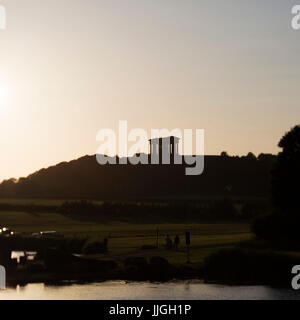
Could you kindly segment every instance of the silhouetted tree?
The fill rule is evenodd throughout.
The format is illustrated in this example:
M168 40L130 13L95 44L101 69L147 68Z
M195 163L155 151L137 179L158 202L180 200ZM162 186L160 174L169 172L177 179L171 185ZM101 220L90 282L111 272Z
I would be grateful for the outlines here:
M15 189L14 189L17 182L18 181L14 178L11 179L3 181L0 186L0 192L3 197L11 197L15 196Z
M268 154L263 153L259 154L259 155L257 159L260 161L264 161L273 162L277 159L277 156L272 154Z
M223 157L229 157L228 153L226 151L222 151L224 152L221 152L220 156Z
M298 125L293 128L283 136L278 145L282 150L278 155L275 167L272 172L272 196L275 207L272 214L258 219L254 223L253 230L259 236L266 239L270 239L283 245L290 249L299 243L300 237L298 227L300 223L300 200L299 193L300 171L300 126Z
M299 195L300 173L300 127L298 124L282 137L278 145L283 150L278 155L276 166L272 173L272 192L273 200L276 206L286 213L296 212L300 215L300 199Z
M233 218L237 216L237 210L232 200L228 198L225 198L221 201L217 201L211 206L210 211L210 215L216 218L224 219Z
M255 155L251 152L249 152L246 157L247 159L252 160L256 160L257 159Z

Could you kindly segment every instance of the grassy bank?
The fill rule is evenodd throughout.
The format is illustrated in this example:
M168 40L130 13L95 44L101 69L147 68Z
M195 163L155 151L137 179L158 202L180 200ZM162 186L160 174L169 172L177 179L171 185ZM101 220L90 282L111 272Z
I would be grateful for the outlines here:
M102 240L107 237L109 241L108 248L108 256L115 256L143 252L148 253L141 248L144 246L156 246L157 236L157 227L159 231L158 245L159 243L159 254L169 259L171 263L183 263L186 261L185 242L185 231L191 231L191 259L193 263L201 263L206 256L223 247L230 247L241 241L252 238L249 224L224 223L206 224L133 224L120 222L100 223L80 222L56 213L43 213L11 212L0 212L0 224L22 233L28 236L32 233L44 230L55 230L62 233L66 238L89 238L93 240ZM181 241L179 251L168 251L164 249L165 238L168 233L172 239L177 233L180 237ZM101 258L101 254L96 257Z
M32 233L49 230L56 230L64 235L65 246L69 251L76 246L76 253L81 253L84 258L94 261L113 261L117 263L117 268L106 273L93 271L89 272L56 274L45 269L44 262L40 261L35 265L23 266L12 275L13 281L45 281L69 279L73 281L77 278L89 281L110 279L155 280L167 280L171 277L176 277L180 279L198 277L202 278L209 282L233 284L254 284L289 285L291 277L290 271L293 265L300 264L300 254L296 252L287 252L283 248L279 249L264 241L255 239L249 223L215 221L214 223L146 223L118 221L81 221L72 217L58 212L54 209L63 204L65 200L10 200L0 200L0 209L0 227L8 227L18 232L19 242L26 243L21 239L26 239L28 244ZM165 246L166 234L173 238L178 234L180 238L179 250L167 250ZM161 266L151 264L152 257L160 257L168 261L168 268L164 263L165 273L160 274ZM191 231L190 259L191 263L187 264L187 252L185 242L185 231ZM104 238L108 239L108 252L97 251L97 243L101 243ZM141 265L127 265L128 259L145 260ZM6 204L19 206L19 210L5 210ZM36 207L32 211L28 210L32 205ZM27 209L21 211L23 205ZM39 211L39 205L43 210ZM138 273L140 278L136 278Z

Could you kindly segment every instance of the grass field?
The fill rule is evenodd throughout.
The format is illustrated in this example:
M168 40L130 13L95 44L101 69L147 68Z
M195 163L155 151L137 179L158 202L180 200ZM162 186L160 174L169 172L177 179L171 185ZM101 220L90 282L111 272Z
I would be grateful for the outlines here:
M59 205L66 201L67 201L67 199L63 199L59 200L55 199L21 199L5 198L1 198L0 200L0 204L20 205L29 205L33 204L38 205Z
M252 236L249 224L237 224L233 223L223 224L161 224L157 225L145 224L133 224L118 222L107 223L107 224L76 221L56 213L40 213L12 212L0 211L0 227L8 227L18 232L29 234L40 231L54 230L62 233L67 237L88 237L101 240L104 238L109 238L109 255L118 258L118 256L125 256L130 254L147 255L158 255L166 257L172 263L181 264L186 262L185 239L184 235L186 231L191 231L191 261L196 265L202 262L206 256L222 248L229 248L244 240L249 240ZM168 233L172 239L179 233L181 242L179 251L168 251L164 249L165 238ZM159 230L159 249L153 251L141 250L142 245L156 245L156 233L157 227ZM19 204L26 204L30 203L53 204L52 200L42 200L38 202L31 200L20 200ZM8 203L8 201L1 200L2 203Z

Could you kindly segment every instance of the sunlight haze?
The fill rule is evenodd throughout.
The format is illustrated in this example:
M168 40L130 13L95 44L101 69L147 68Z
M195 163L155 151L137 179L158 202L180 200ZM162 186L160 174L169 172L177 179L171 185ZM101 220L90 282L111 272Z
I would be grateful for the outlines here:
M294 1L258 1L142 0L25 0L0 0L7 13L7 30L0 30L0 140L2 149L0 161L0 180L15 177L25 176L41 168L96 152L98 146L96 135L101 128L117 128L119 120L127 120L130 128L142 128L148 131L152 128L205 128L205 154L219 154L224 150L231 154L243 155L250 151L256 153L278 153L277 144L281 136L299 121L300 32L291 28L291 11Z

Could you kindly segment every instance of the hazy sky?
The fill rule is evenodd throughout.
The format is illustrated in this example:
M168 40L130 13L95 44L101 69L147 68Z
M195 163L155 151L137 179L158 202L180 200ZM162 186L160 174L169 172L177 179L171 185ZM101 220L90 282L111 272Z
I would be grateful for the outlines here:
M299 91L300 65L300 32L291 29L291 8L298 1L280 0L120 0L0 0L7 10L7 31L0 30L0 140L1 144L0 179L23 176L38 169L87 154L93 154L97 151L96 132L104 127L116 128L119 120L128 120L130 128L204 128L206 132L206 154L218 154L225 149L230 154L277 152L277 142L283 133L300 121Z

